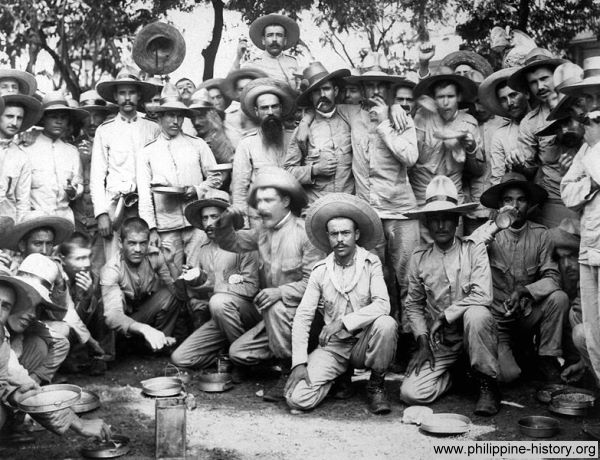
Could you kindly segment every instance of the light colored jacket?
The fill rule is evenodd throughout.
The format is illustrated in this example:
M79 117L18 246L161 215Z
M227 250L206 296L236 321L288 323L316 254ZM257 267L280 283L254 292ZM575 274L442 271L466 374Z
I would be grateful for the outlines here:
M251 61L246 62L240 66L241 68L250 67L257 68L265 72L270 77L287 83L292 89L296 88L294 72L296 74L299 70L297 59L292 56L282 53L275 57L274 57L265 50L260 56Z
M31 194L32 172L31 165L25 152L11 140L0 148L0 215L10 217L18 224L31 209Z
M492 139L490 154L491 170L489 186L497 185L501 182L502 178L510 169L506 161L507 155L518 148L519 124L512 120L505 120L505 124L497 128Z

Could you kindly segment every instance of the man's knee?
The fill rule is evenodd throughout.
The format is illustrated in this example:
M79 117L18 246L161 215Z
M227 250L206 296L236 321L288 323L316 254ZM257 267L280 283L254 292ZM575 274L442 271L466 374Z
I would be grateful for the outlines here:
M566 313L570 308L570 304L568 296L565 292L561 290L557 290L550 294L546 299L547 305L553 309L559 310L562 313Z
M572 329L572 339L575 346L580 353L582 350L586 350L586 344L585 329L582 323L575 325Z
M424 381L413 374L406 377L400 388L400 399L407 404L428 404L434 399L435 391L435 384L426 385Z
M377 318L373 323L372 328L374 334L381 335L385 337L393 338L397 336L398 325L395 319L388 315L384 315Z
M212 317L221 317L227 311L229 311L235 307L231 300L231 296L227 294L223 293L216 293L210 298L209 303L209 307L210 313Z
M488 332L496 330L496 324L490 310L486 307L478 305L469 307L465 312L463 316L463 324L465 333L470 332Z
M291 390L286 395L286 401L289 407L293 409L304 410L310 410L317 406L320 402L319 393L321 390L321 386L317 386L315 385L310 387L302 380Z
M287 318L288 314L288 307L281 301L277 301L270 307L263 311L263 316L264 314L266 320L278 320L283 318Z

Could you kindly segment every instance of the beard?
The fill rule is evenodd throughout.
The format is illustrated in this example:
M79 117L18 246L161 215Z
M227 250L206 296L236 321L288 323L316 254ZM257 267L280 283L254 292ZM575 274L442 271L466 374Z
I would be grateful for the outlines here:
M270 145L283 146L283 124L281 120L273 115L269 115L261 121L261 130L264 138L267 144Z

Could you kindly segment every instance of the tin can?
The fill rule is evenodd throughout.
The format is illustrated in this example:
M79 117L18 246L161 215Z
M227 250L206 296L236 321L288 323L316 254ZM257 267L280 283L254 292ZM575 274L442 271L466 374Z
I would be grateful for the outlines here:
M157 398L155 405L155 459L186 459L186 404L185 397L175 397L173 398Z
M226 355L219 355L217 358L217 372L220 373L230 373L232 369L232 364L229 357Z

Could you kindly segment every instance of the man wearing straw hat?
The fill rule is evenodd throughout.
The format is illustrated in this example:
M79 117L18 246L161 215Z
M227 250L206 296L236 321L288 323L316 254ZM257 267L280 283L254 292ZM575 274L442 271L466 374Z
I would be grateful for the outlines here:
M299 216L307 201L306 195L300 183L289 173L277 167L263 167L257 175L248 198L248 204L257 210L261 223L250 230L234 230L233 223L235 218L239 219L241 212L235 207L228 208L221 216L216 227L216 240L220 247L231 252L241 253L258 250L260 289L253 301L261 313L263 320L236 340L231 346L229 352L232 363L250 367L275 356L283 370L279 381L264 393L263 400L278 401L284 399L283 390L290 371L292 353L291 332L294 315L304 293L312 267L323 255L308 239L303 221Z
M18 134L27 130L37 123L42 114L40 101L31 96L20 94L10 94L2 97L4 110L0 116L0 172L0 214L11 218L19 223L31 208L31 178L32 172L31 165L24 150L16 144L15 138Z
M265 51L259 57L249 62L242 64L242 67L250 66L255 67L265 72L270 77L285 82L292 88L296 88L294 74L298 69L298 64L295 58L282 52L296 45L299 40L300 32L298 24L289 17L278 14L269 14L258 18L250 24L249 35L251 40L258 48ZM240 56L239 52L233 64L232 71L240 68Z
M474 412L479 415L495 415L500 409L500 399L497 380L499 371L498 360L498 339L496 325L490 309L492 298L490 267L484 244L455 237L460 215L477 207L476 203L460 204L458 191L452 180L445 176L435 176L426 190L425 205L409 215L423 217L434 242L417 248L410 259L408 296L406 302L406 315L419 347L408 365L406 376L400 390L400 399L408 404L427 404L433 402L451 387L450 369L457 361L463 350L467 352L479 387L479 396Z
M184 210L186 204L203 196L207 189L220 187L219 177L208 172L208 168L217 165L209 146L201 139L182 133L181 128L184 117L190 117L193 113L180 101L178 91L172 84L166 84L161 95L161 104L156 110L159 117L160 135L144 147L139 153L137 169L137 179L139 199L139 214L150 226L150 244L159 247L161 242L169 241L175 249L175 265L180 268L185 263L192 264L195 251L204 237L201 231L191 226L185 217ZM177 187L181 189L181 193L167 193L152 190L154 186Z
M112 227L118 202L123 198L137 192L136 171L137 156L143 147L158 136L160 129L158 125L152 121L143 119L138 113L137 108L155 95L157 89L153 84L141 81L135 71L124 67L115 79L98 83L96 89L102 98L109 102L117 104L119 111L116 117L104 123L97 129L93 146L91 165L90 190L99 232L104 239L106 261L118 250L118 233L113 231ZM137 216L137 206L133 205L125 210L125 217Z
M336 99L343 84L343 78L351 74L346 68L329 73L320 62L313 62L303 72L303 80L307 86L296 100L297 106L311 106L315 112L315 117L310 125L306 151L302 150L295 135L291 140L287 152L284 168L295 176L304 187L308 195L309 205L327 193L336 192L354 193L354 180L352 174L352 151L350 125L336 110Z
M0 69L0 96L21 94L33 97L37 89L37 82L35 78L31 73L14 69L8 69Z
M62 92L53 92L47 94L42 101L42 117L39 123L44 129L32 145L24 148L32 168L31 199L32 209L62 217L74 222L74 215L69 205L71 201L80 197L83 192L83 180L81 163L77 149L72 145L68 144L62 140L70 125L75 122L82 122L88 116L85 111L69 106Z
M584 124L584 143L575 157L571 166L561 181L561 197L566 206L575 211L581 213L581 241L579 254L582 318L589 358L597 381L600 381L600 308L598 298L598 291L600 284L600 198L598 194L600 179L600 165L598 161L600 148L600 80L600 56L584 59L584 77L581 82L564 86L560 91L567 95L585 97L584 112L581 116L581 120Z
M390 303L379 258L368 251L377 244L383 233L380 220L375 211L363 200L345 193L331 193L315 202L308 212L306 223L307 234L315 246L325 252L333 251L323 260L316 263L310 276L307 287L296 313L292 331L292 371L286 386L286 397L288 405L293 409L310 410L322 402L331 388L334 380L345 373L350 363L354 367L371 369L371 374L367 388L368 408L375 414L387 414L391 409L384 392L385 374L395 355L398 325L390 315ZM309 332L318 307L323 309L325 325L320 335L318 348L308 355Z

